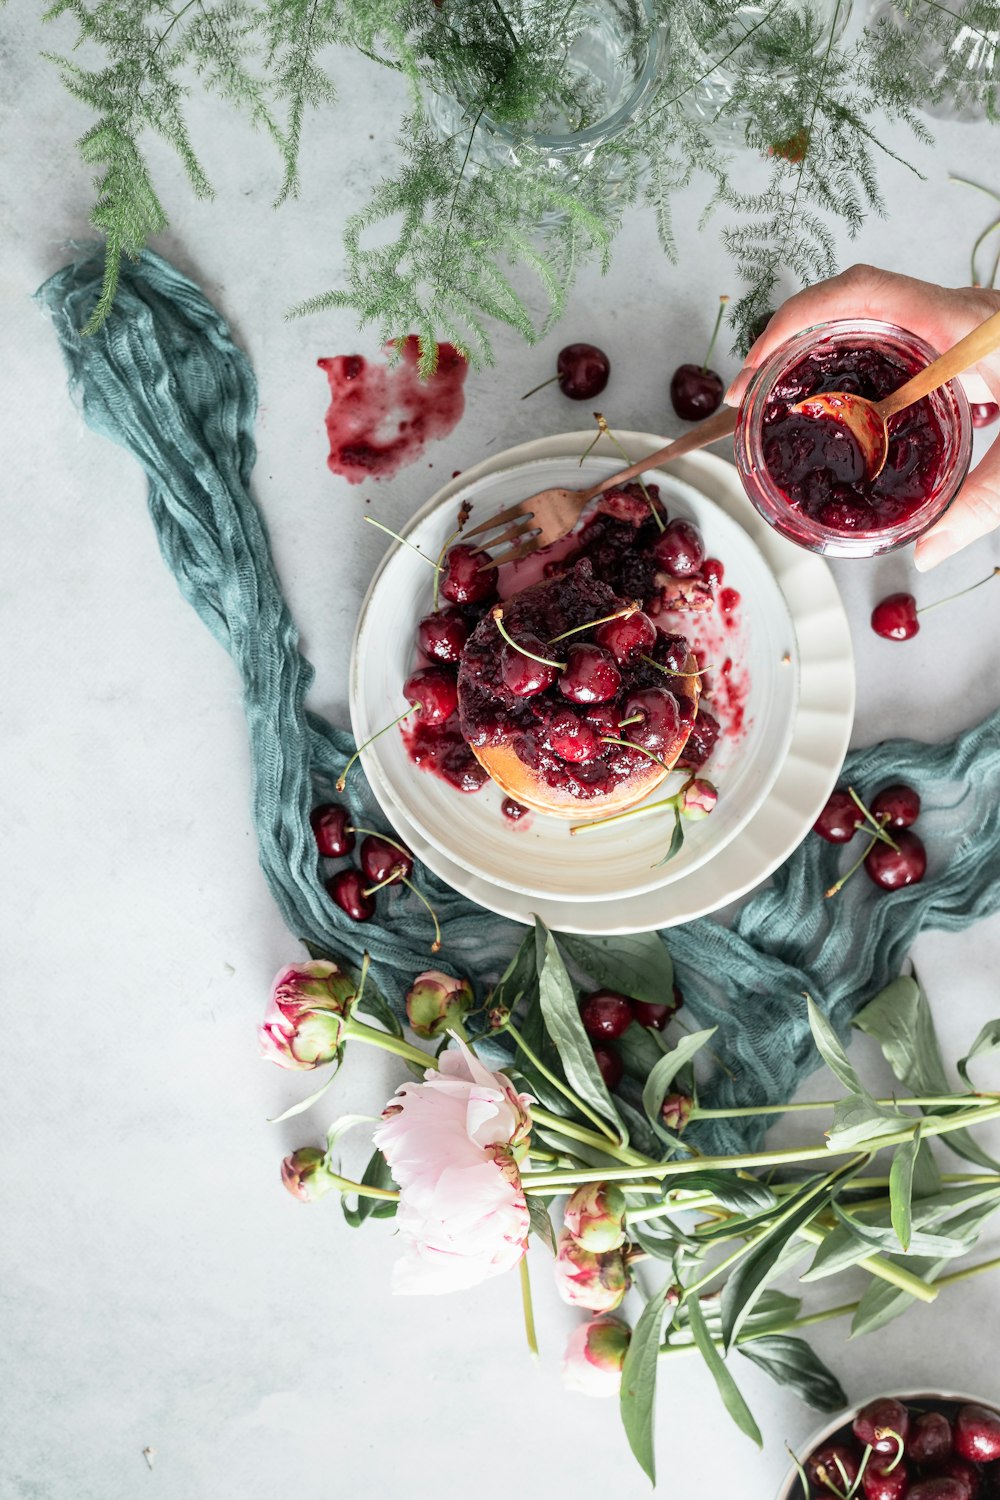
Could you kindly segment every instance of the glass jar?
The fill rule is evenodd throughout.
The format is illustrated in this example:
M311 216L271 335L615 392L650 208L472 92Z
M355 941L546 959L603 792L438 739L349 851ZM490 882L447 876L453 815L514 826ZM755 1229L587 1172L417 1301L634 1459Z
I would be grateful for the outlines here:
M894 324L861 318L820 324L802 331L777 349L755 373L739 411L735 439L736 462L747 494L761 515L785 537L803 547L837 558L871 557L911 543L937 521L957 495L966 476L972 453L972 422L968 400L960 384L953 380L890 421L890 451L883 473L860 492L855 506L849 493L845 502L832 482L816 480L811 494L808 478L798 484L807 498L794 500L779 485L764 458L769 444L779 441L774 425L787 405L819 390L844 389L873 397L885 396L938 355L921 337ZM879 389L863 388L863 378L844 372L855 357L874 353L898 368L898 380L878 362L884 384ZM816 514L833 504L832 514L852 516L851 529L824 524ZM772 450L772 467L782 456ZM847 362L838 374L840 358Z
M876 0L870 7L869 26L888 25L910 40L913 47L913 66L924 74L934 96L920 105L924 112L935 117L970 122L982 121L989 117L988 98L992 93L993 109L1000 108L1000 83L997 70L1000 59L1000 29L983 30L982 26L965 24L963 17L965 7L960 0L948 14L957 23L946 43L927 25L927 15L911 16L892 0Z
M563 111L542 122L516 127L455 98L429 91L424 98L427 115L443 138L465 139L475 127L468 158L470 165L487 168L544 168L565 185L578 181L602 156L601 169L609 197L613 200L634 186L634 171L614 155L613 143L641 118L657 96L666 29L654 22L654 0L642 0L636 9L641 20L641 36L626 19L628 12L606 0L576 4L572 11L576 32L563 61L569 79L584 86L590 107L585 121L571 121Z

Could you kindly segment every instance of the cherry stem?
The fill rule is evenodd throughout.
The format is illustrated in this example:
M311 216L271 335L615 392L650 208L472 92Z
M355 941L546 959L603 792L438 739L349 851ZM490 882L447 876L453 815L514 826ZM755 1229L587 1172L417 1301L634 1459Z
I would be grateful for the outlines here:
M376 837L396 849L407 857L412 857L412 851L387 835L371 829L358 826L349 826L346 831L354 833Z
M621 618L629 618L641 609L639 602L633 601L627 605L613 613L590 621L567 630L550 639L548 644L553 645L570 636L615 620Z
M430 558L418 547L371 516L367 515L363 519L365 523L370 524L391 537L399 543L410 548L429 566L434 568L436 572L440 572L440 564L435 562Z
M713 331L701 369L701 374L706 372L719 332L725 308L730 300L728 294L722 294L719 300L719 307Z
M824 893L824 898L829 899L837 894L851 877L860 867L871 852L876 843L880 841L880 835L876 832L871 838L869 845L861 856L839 880Z
M890 1436L894 1438L897 1444L897 1452L891 1463L882 1470L886 1474L890 1474L897 1468L903 1457L905 1449L905 1444L900 1434L894 1430L887 1430L880 1430L878 1434L880 1438Z
M692 676L699 677L709 674L714 668L713 664L689 672L684 669L675 669L657 662L649 656L640 654L640 659L668 676L675 677Z
M528 399L539 391L555 381L559 378L557 373L530 390L519 399L524 400Z
M627 464L631 466L632 458L610 429L602 413L594 411L594 416L599 428L599 435L594 439L594 443L598 442L600 434L606 436L613 445L625 459ZM665 531L665 526L640 474L637 480L655 522L661 534ZM589 447L583 456L590 451Z
M996 566L986 577L952 595L918 608L916 614L928 612L940 605L949 603L960 598L987 583L1000 574L1000 566Z
M880 840L887 843L898 853L899 847L895 840L888 834L883 823L873 815L857 794L853 788L849 786L848 793L856 805L871 825L877 836Z
M503 611L502 606L498 605L491 610L491 617L495 622L503 639L521 654L541 664L563 670L567 668L567 663L538 655L519 645L511 636L503 624Z
M401 877L403 884L424 904L432 919L435 931L435 939L431 946L431 952L436 953L440 951L441 945L441 933L439 923L433 907L427 899L405 875Z
M462 532L465 520L461 520L461 524L446 538L439 551L436 564L436 572L433 591L433 609L436 613L439 608L439 589L441 573L444 569L444 556L451 545ZM483 571L482 567L479 571Z
M618 725L619 729L626 727L631 724L643 721L644 715L640 713L636 713L622 721L619 721Z
M335 784L335 788L338 793L342 793L345 789L347 776L351 768L364 750L383 734L409 716L411 712L422 710L423 704L418 701L409 705L407 709L388 724L377 731L358 747L347 763L343 771Z
M368 898L373 895L383 888L394 883L401 882L406 883L406 878L403 872L406 866L398 865L393 867L390 873L386 878L374 885L364 890L363 895Z
M608 736L601 736L601 742L611 744L638 751L664 770L669 772L674 767L667 766L665 762L652 752L641 746L625 739Z

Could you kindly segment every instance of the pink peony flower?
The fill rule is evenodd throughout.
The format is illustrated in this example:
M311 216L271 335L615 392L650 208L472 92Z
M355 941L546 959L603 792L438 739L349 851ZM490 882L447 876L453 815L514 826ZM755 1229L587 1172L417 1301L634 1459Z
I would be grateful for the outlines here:
M441 1293L468 1288L517 1265L526 1251L530 1217L517 1166L527 1149L531 1124L528 1095L519 1095L504 1075L490 1073L463 1042L442 1054L439 1071L428 1069L423 1083L404 1083L384 1110L373 1143L383 1152L400 1192L396 1223L406 1249L394 1269L393 1290L400 1294Z
M625 1241L625 1222L626 1202L623 1192L613 1183L582 1184L573 1193L567 1203L564 1215L565 1227L575 1241L585 1249L598 1254L619 1248Z
M406 995L406 1008L409 1024L416 1035L426 1039L437 1038L462 1021L474 1002L472 986L467 979L456 979L439 971L430 970L417 976Z
M559 1234L557 1254L554 1268L557 1290L566 1303L596 1312L611 1312L623 1302L630 1280L622 1249L596 1254L582 1248L567 1229Z
M564 1383L569 1390L594 1397L610 1397L619 1393L622 1368L631 1337L629 1326L618 1318L604 1315L579 1326L568 1341L562 1367Z
M261 1056L286 1068L310 1070L333 1060L339 1047L344 1016L355 992L354 983L333 962L319 960L287 967L278 973L273 985L268 1011L258 1034Z
M677 1092L666 1095L661 1106L661 1118L665 1127L679 1133L683 1132L689 1120L693 1105L693 1101L690 1096Z

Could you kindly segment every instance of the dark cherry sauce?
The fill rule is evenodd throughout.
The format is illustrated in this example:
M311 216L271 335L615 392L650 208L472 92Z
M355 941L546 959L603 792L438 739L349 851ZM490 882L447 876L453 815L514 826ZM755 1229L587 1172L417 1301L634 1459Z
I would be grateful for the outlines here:
M790 407L812 394L841 390L877 401L895 391L920 365L868 346L814 350L781 377L768 398L763 417L762 448L764 462L771 477L792 506L826 529L841 533L881 531L903 524L938 491L944 469L947 437L927 397L889 420L889 447L886 465L874 481L867 481L860 449L841 423L791 413Z
M325 420L329 444L328 467L354 485L365 480L388 478L421 456L428 441L448 435L464 412L464 383L468 367L462 355L449 343L439 344L437 370L426 382L417 373L419 346L417 336L411 335L402 342L399 361L392 367L371 363L359 355L339 355L316 362L327 374L331 399Z
M512 824L524 827L531 823L531 811L510 797L505 797L501 805L501 811L504 817Z
M476 759L462 734L457 714L453 714L443 725L433 726L418 724L412 727L403 726L404 743L411 761L423 770L433 773L461 792L476 793L489 778Z

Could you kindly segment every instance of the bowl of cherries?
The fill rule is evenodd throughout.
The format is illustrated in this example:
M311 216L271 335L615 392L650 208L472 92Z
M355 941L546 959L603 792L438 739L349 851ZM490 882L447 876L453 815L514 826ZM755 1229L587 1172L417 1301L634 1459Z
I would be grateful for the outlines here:
M961 1395L916 1393L875 1398L835 1419L816 1435L805 1454L794 1457L794 1466L779 1494L778 1500L925 1500L1000 1500L1000 1408L981 1398Z

